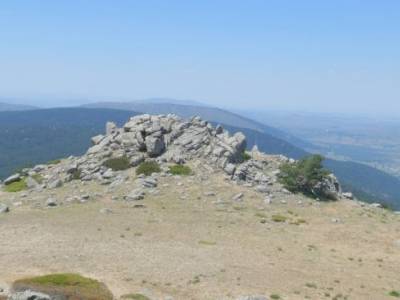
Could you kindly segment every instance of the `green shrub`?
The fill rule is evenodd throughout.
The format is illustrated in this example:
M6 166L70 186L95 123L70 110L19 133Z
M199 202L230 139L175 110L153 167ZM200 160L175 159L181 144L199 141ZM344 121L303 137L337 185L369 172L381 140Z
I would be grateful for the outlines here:
M398 291L392 290L394 291L389 292L389 296L396 297L396 298L400 298L400 292Z
M314 188L317 183L322 181L326 178L328 178L329 172L328 170L324 169L322 165L323 157L319 155L313 155L298 161L294 163L286 163L282 164L280 168L279 181L283 184L285 188L294 193L302 193L308 196L317 197L323 197L323 195L316 194Z
M161 171L160 167L157 162L153 161L147 161L143 162L137 167L136 172L137 175L143 174L147 176L151 175L153 173L158 173Z
M170 173L174 175L191 175L192 173L192 171L190 167L189 166L181 165L177 164L169 167Z
M74 180L79 180L81 176L81 170L77 169L75 170L71 173L71 179Z
M271 221L278 222L286 222L287 219L288 218L282 215L272 215L271 219L273 220Z
M21 180L14 182L11 183L7 185L6 184L4 188L6 192L18 192L27 189L27 187L26 183L24 179L21 179Z
M103 165L108 168L110 168L115 171L125 170L131 167L130 163L129 158L125 156L121 156L123 157L113 158L111 158L103 162Z
M63 273L65 274L54 274L42 276L23 279L15 281L13 285L13 290L17 291L21 291L29 289L48 294L51 296L57 296L63 299L100 300L109 300L113 299L113 296L104 284L96 280L84 277L78 274Z
M242 152L241 154L241 158L243 161L247 161L251 159L252 157L246 152Z

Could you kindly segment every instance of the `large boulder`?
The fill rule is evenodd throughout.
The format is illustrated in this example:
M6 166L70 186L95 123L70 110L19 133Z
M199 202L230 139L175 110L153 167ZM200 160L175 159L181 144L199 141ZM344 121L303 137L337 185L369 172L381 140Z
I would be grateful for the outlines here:
M5 179L4 182L5 185L8 185L14 182L20 181L21 179L21 175L19 173L15 173L17 174L14 174Z
M145 141L146 145L146 149L147 153L150 157L154 157L158 156L162 154L165 148L165 144L163 139L160 137L148 136Z
M313 189L315 194L320 196L326 199L335 200L336 200L340 199L341 191L341 187L337 179L333 174L329 174L328 176L321 181L316 184Z

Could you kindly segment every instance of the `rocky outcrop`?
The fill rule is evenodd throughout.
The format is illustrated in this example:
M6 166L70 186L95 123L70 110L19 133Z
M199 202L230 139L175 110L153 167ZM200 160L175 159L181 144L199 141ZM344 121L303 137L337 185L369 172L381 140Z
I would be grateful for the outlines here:
M143 114L131 118L120 129L113 122L107 122L104 134L95 136L91 139L92 145L83 156L64 159L60 164L53 166L39 165L26 171L31 177L38 173L43 179L42 187L53 189L62 186L65 182L77 179L84 181L97 180L104 184L114 185L124 182L123 176L117 171L110 169L106 162L112 159L121 158L131 167L135 167L145 160L154 160L161 164L161 170L169 170L164 164L173 163L181 164L195 159L202 161L202 165L211 171L218 169L224 171L228 178L240 184L246 184L254 187L260 193L268 194L270 185L275 184L277 173L273 174L266 172L267 166L271 163L271 158L262 153L255 146L250 153L245 154L246 146L246 137L239 132L232 135L219 125L215 127L198 117L194 117L189 120L182 119L175 115L153 115ZM335 177L333 176L315 186L315 191L322 191L328 198L337 199L340 194L340 186ZM279 163L295 161L282 156L275 156L272 162L276 162L276 170L279 170ZM134 190L126 199L131 200L143 199L143 194ZM157 182L150 178L143 180L142 187L155 187ZM18 174L7 179L7 183L22 177ZM33 181L29 179L29 187L36 187Z

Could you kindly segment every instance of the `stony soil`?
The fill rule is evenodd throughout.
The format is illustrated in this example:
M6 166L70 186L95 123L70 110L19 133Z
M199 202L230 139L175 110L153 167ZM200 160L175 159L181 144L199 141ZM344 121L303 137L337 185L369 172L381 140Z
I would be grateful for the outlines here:
M157 189L148 189L144 200L127 202L121 198L133 188L134 170L129 171L130 180L110 191L107 186L92 182L84 183L74 181L56 189L27 193L0 193L0 202L9 204L11 211L0 215L0 287L5 287L21 277L58 272L74 272L103 281L116 296L133 292L146 294L154 299L166 299L168 295L176 299L234 299L241 295L279 295L281 299L394 299L387 294L393 290L400 290L400 216L386 210L360 205L357 201L343 200L336 202L322 203L300 196L275 192L270 205L264 201L265 196L249 187L239 186L225 179L222 173L203 174L199 167L193 167L197 175L185 177L160 177ZM68 203L63 200L69 196L86 194L92 195L86 203ZM46 206L46 200L52 194L60 205L51 208ZM243 201L233 201L232 196L240 192L244 193ZM273 222L274 215L287 217L286 222Z

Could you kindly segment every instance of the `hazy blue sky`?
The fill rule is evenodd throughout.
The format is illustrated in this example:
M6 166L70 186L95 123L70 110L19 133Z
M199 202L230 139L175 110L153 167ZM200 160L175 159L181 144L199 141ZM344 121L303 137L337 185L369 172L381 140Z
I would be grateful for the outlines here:
M283 0L270 1L198 0L130 1L10 0L0 4L0 97L40 97L55 99L54 104L65 104L67 98L92 99L134 99L152 97L167 97L197 100L222 106L325 111L380 112L400 113L400 0L287 1Z

